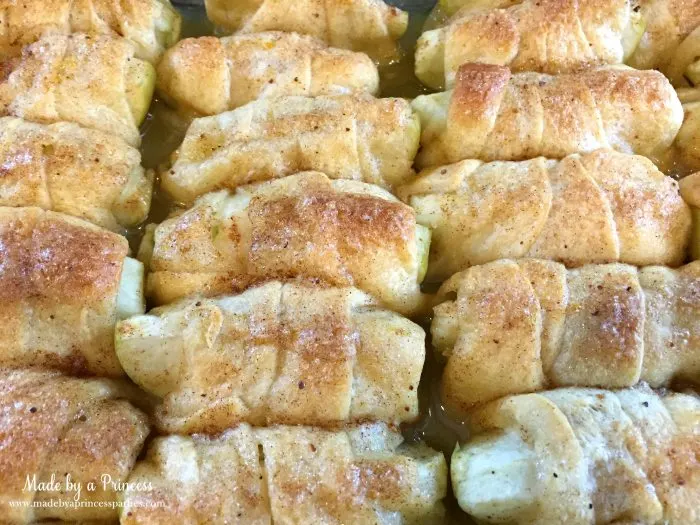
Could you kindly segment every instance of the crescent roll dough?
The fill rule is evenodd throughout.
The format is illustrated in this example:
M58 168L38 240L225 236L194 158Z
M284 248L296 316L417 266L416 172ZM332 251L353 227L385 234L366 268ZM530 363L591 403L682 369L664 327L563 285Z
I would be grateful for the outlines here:
M307 285L273 282L247 290L242 295L182 302L153 310L149 315L131 318L117 325L116 338L117 356L130 378L146 390L163 398L163 403L156 411L156 422L167 433L220 432L241 422L262 426L276 423L327 426L350 421L378 420L396 424L414 420L418 415L417 388L425 357L425 334L419 326L396 314L380 308L371 297L353 288L324 288Z
M639 0L640 13L645 22L645 31L637 48L627 62L631 66L638 69L660 69L676 86L686 85L688 78L697 75L700 55L700 4L695 0Z
M108 36L92 36L80 34L69 36L54 35L44 37L34 44L27 46L20 57L5 60L1 65L5 71L0 83L0 113L40 122L68 121L118 136L133 146L140 144L139 126L145 117L154 90L155 70L149 63L136 58L134 46L126 40Z
M451 165L426 170L416 181L399 189L400 194L416 211L419 222L433 230L428 280L439 282L470 266L505 258L531 257L556 260L572 266L594 263L621 262L637 265L656 264L678 266L684 262L691 235L691 209L679 194L678 183L658 170L649 159L608 150L598 150L592 153L570 155L559 161L540 158L518 162L489 162L467 160Z
M3 482L0 488L0 513L5 523L26 524L49 520L112 522L118 520L118 489L112 484L125 483L148 433L147 416L126 401L136 399L139 394L125 384L102 379L75 379L48 372L1 370L0 378L0 472ZM113 503L115 507L91 505L98 502ZM88 490L88 484L93 484L94 490ZM79 484L81 488L79 494L75 487ZM81 506L66 506L75 502ZM106 478L112 483L103 484Z
M420 142L419 121L406 100L396 98L378 99L366 95L331 97L287 97L259 100L227 113L194 120L187 131L183 144L173 156L173 166L162 173L162 186L176 201L188 203L207 192L224 188L234 189L239 185L282 177L301 171L318 170L328 174L331 178L359 180L391 189L415 176L411 167Z
M684 114L684 120L681 128L676 138L673 152L680 163L682 168L693 171L700 170L700 98L683 104ZM700 95L700 90L695 90L694 96Z
M416 223L414 211L380 188L355 181L331 180L321 173L309 172L239 189L234 195L224 191L208 194L197 201L194 207L148 231L142 244L140 256L150 268L147 284L148 294L156 304L169 303L181 297L198 293L209 295L230 292L239 292L255 281L298 277L324 281L334 286L354 286L373 295L389 308L405 314L417 314L425 305L425 298L419 290L426 269L429 246L429 231Z
M143 266L137 261L127 258L128 244L125 238L73 217L36 208L0 208L0 347L0 367L35 367L56 369L75 375L90 374L119 377L123 372L114 351L114 328L118 318L143 313Z
M73 123L37 124L11 117L0 118L0 162L2 169L0 180L0 206L35 206L79 217L116 232L123 227L135 226L144 221L149 211L153 185L152 174L141 167L141 153L120 139L109 134L83 128Z
M256 33L271 30L307 34L320 39L334 47L366 52L376 60L386 63L399 58L398 40L405 32L408 26L408 13L387 4L381 0L301 0L291 3L287 0L205 0L207 15L216 24L230 30L236 30L242 33Z
M698 523L698 502L700 498L700 472L697 459L700 454L700 399L697 395L679 394L658 395L646 387L615 391L571 388L509 397L490 404L476 412L470 420L473 438L453 454L451 466L452 483L460 506L481 523L506 523L520 525L570 524L575 525L632 523L642 525L685 525Z
M468 5L451 18L444 27L425 32L419 39L416 48L416 74L422 82L435 89L453 85L458 68L465 63L472 62L508 66L514 71L535 71L553 74L574 71L596 65L621 63L633 53L643 34L647 24L638 9L628 0L524 0L505 7L502 1L497 0L476 6Z
M679 184L681 195L686 202L691 206L693 217L693 230L691 240L690 254L692 259L696 260L700 259L700 172L682 178Z
M683 121L683 108L674 90L666 78L658 71L636 71L625 67L603 68L556 76L533 73L511 74L506 67L478 64L465 64L460 69L454 90L416 98L412 105L420 117L422 126L421 151L416 161L423 167L445 164L465 159L496 160L524 160L538 156L553 158L605 148L652 157L658 156L671 145Z
M312 37L293 33L267 32L222 38L208 37L186 39L180 42L167 52L158 66L158 90L170 101L182 109L202 115L212 115L236 108L259 98L269 98L287 95L301 95L312 96L361 92L377 94L379 87L379 76L376 66L367 55L329 47L322 41Z
M541 390L549 386L597 386L607 388L624 388L645 381L655 387L667 385L676 379L700 383L700 260L676 270L654 265L640 270L623 264L592 265L569 271L558 263L532 259L499 261L476 267L455 275L441 287L431 331L436 350L449 358L443 376L443 399L458 411L509 394Z
M146 458L137 465L129 479L130 486L151 484L152 490L125 490L121 524L178 522L186 516L191 523L246 525L253 524L337 524L356 525L374 523L429 524L442 523L444 519L442 500L446 494L447 468L443 455L423 445L402 445L402 436L379 423L332 432L306 427L287 427L253 428L241 425L217 437L198 435L192 437L172 436L155 439L149 448Z
M44 0L38 1L16 0L4 0L0 8L0 18L3 22L0 26L0 56L19 52L22 46L35 42L47 34L67 35L74 33L105 34L124 37L135 45L136 57L156 63L166 48L174 44L179 38L181 21L180 16L168 0L131 0L125 1L103 0Z

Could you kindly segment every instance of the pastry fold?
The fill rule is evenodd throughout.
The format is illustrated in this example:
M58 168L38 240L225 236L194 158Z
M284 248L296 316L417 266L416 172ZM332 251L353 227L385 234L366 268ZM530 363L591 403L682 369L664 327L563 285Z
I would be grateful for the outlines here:
M32 367L56 369L74 375L90 374L108 376L120 376L123 372L114 350L114 329L118 318L143 313L145 307L143 297L143 264L127 257L128 245L126 238L73 217L36 208L0 208L0 337L0 367L17 368Z
M700 90L696 89L691 91L688 101L684 101L683 105L684 115L684 120L676 138L673 149L670 153L671 157L670 168L677 168L676 163L680 165L681 171L691 172L700 170Z
M3 170L0 180L0 206L25 207L34 206L79 217L114 231L139 224L145 220L150 208L154 176L141 167L141 154L119 138L105 133L86 129L72 123L38 124L12 117L0 118L0 160Z
M493 160L524 160L538 156L561 158L573 153L583 153L604 148L656 158L670 147L683 122L683 109L676 93L666 78L658 71L636 71L623 66L603 68L555 76L533 73L512 74L508 68L492 65L466 64L460 67L454 90L417 97L411 105L420 117L422 130L421 149L416 161L422 167L446 164L466 159Z
M559 161L540 158L517 162L499 161L487 163L471 160L425 170L416 181L398 190L403 199L415 209L419 223L431 229L432 235L428 280L440 282L466 267L506 258L530 257L554 260L573 266L595 263L620 262L641 266L653 264L675 266L684 263L692 229L691 208L680 195L678 182L660 172L651 161L644 157L618 153L612 150L598 150L592 153L570 155Z
M222 293L240 292L256 281L293 278L320 280L335 286L354 286L374 296L391 309L407 315L419 313L426 305L420 287L427 265L430 231L417 224L414 211L387 192L375 186L354 181L332 180L319 172L308 172L277 180L239 188L233 195L225 191L208 194L198 200L192 208L148 230L142 244L139 256L150 270L147 281L147 294L157 304L165 304L184 296L200 293L209 296Z
M691 207L693 218L693 230L691 235L690 254L692 260L700 260L700 172L682 178L679 184L681 196Z
M407 181L414 176L412 164L419 145L420 133L419 121L406 100L394 98L377 99L368 95L355 96L289 97L258 100L232 111L215 116L196 119L190 125L181 147L174 154L171 168L162 172L162 187L177 201L190 204L201 194L223 188L232 189L244 184L283 177L300 171L315 170L322 171L332 178L358 180L390 189Z
M624 62L638 70L657 69L679 87L700 82L700 4L695 0L637 0L626 2L615 0L440 0L440 10L451 17L443 30L425 33L416 57L422 75L439 80L445 71L468 61L506 65L512 63L519 68L544 71L550 62L573 69L579 59L582 67L590 65L589 58L604 59L608 64Z
M239 295L207 299L193 299L153 310L149 315L133 317L118 324L116 332L116 353L123 367L132 380L146 390L164 399L155 414L158 427L166 433L221 432L241 422L261 426L273 424L299 424L325 426L372 420L397 424L415 419L418 415L417 389L425 357L425 334L419 326L395 313L380 308L374 299L354 288L329 288L300 284L272 282L248 290Z
M129 479L130 485L151 483L151 491L126 490L121 525L141 523L167 523L187 517L191 523L232 524L355 524L384 523L425 524L442 523L444 519L442 500L446 494L447 468L443 455L423 445L404 445L400 434L381 424L371 424L333 432L305 427L287 427L253 428L241 425L217 437L197 435L192 437L172 436L154 440L145 459L138 463Z
M253 34L243 34L223 38L207 37L183 39L165 54L157 69L157 88L169 102L181 109L201 115L213 115L231 110L260 98L270 98L284 96L309 96L347 94L356 92L379 93L379 78L377 67L366 54L328 47L324 42L313 37L294 33L266 32Z
M6 0L0 8L0 17L3 22L0 26L0 55L6 56L19 53L22 47L38 40L48 34L68 35L74 33L86 33L96 35L105 34L124 37L134 44L137 57L152 62L157 62L165 49L178 41L181 22L180 16L168 0L130 0L126 1L102 0L52 0L32 1Z
M124 383L101 379L74 379L50 372L0 370L0 471L3 482L0 488L0 511L4 523L26 524L49 520L113 522L118 519L119 487L113 484L125 483L149 431L147 416L128 402L144 395Z
M267 31L294 32L311 35L335 47L364 52L379 62L388 63L398 59L400 55L398 41L408 28L408 13L387 4L381 0L298 0L292 4L285 0L247 0L243 2L236 0L205 0L207 15L216 25L241 33L255 33Z
M472 439L452 455L451 470L452 483L460 506L481 523L503 523L538 525L561 523L577 525L625 523L682 525L697 523L700 494L700 472L697 459L700 454L700 397L690 394L657 394L645 387L615 391L570 388L508 397L485 406L470 417Z
M532 259L500 261L472 268L454 276L441 287L431 329L435 350L448 357L443 376L442 392L445 403L458 411L510 394L536 391L555 386L593 386L607 388L626 388L644 381L655 387L666 386L676 380L700 384L700 260L675 270L655 265L639 270L623 264L592 265L570 270L558 263Z
M134 147L140 144L139 126L147 114L155 84L155 70L151 64L135 57L135 48L129 41L117 37L78 34L70 36L50 35L24 48L21 57L5 59L1 64L4 74L0 83L0 114L46 123L62 121L71 122L120 137Z
M453 85L458 68L463 64L469 62L509 66L514 72L533 71L551 74L570 72L598 65L623 63L635 50L645 32L646 20L629 0L524 0L503 5L503 1L496 0L474 4L470 3L460 10L442 27L423 33L416 45L416 74L423 83L435 89Z

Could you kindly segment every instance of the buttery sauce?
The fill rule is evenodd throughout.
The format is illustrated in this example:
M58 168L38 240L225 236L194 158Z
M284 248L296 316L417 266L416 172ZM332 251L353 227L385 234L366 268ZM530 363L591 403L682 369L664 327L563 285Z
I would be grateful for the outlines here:
M458 440L463 441L466 437L464 424L447 416L440 402L439 381L443 366L430 344L430 319L416 319L423 327L428 335L427 355L419 390L421 417L416 423L406 426L402 429L407 442L424 442L433 448L443 452L448 461ZM142 130L142 144L141 149L144 167L156 170L167 162L172 152L176 150L182 141L189 123L156 96L152 104ZM421 16L414 13L411 17L410 27L402 40L402 58L394 64L380 68L381 86L381 96L413 98L430 91L418 81L414 74L413 53L416 41L426 20L426 15ZM183 18L182 38L216 34L215 29L207 19L202 8L180 8ZM156 181L150 214L146 224L162 222L176 205L159 190L158 180ZM450 488L445 501L449 518L448 523L470 523L469 519L459 508ZM144 226L128 230L127 235L135 254L143 234Z

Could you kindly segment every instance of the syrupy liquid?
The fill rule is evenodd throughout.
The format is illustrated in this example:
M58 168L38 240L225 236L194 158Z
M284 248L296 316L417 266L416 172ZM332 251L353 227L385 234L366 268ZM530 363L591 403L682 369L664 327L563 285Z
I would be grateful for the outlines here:
M433 349L428 345L425 367L419 389L419 397L421 405L421 419L414 424L406 426L403 430L406 440L410 442L424 442L433 448L443 451L448 461L458 440L466 437L463 424L446 416L439 399L439 381L442 371L442 365L434 354ZM170 154L180 145L189 123L156 97L143 128L142 156L144 167L156 169L167 162ZM413 52L416 41L426 17L413 16L410 27L402 41L402 59L396 63L380 69L381 96L393 96L411 98L430 91L414 76ZM202 10L191 9L184 11L183 37L209 35L214 34L214 29L207 20ZM175 204L159 191L157 182L148 223L158 223L165 219ZM460 510L449 489L446 501L450 523L469 523L468 518ZM133 229L127 233L134 251L143 235L143 227ZM419 319L420 323L429 335L430 319Z

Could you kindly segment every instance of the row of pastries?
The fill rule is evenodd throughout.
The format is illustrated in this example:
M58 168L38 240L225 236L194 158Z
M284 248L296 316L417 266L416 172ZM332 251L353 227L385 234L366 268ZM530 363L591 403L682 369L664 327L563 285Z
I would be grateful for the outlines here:
M581 0L442 0L434 17L441 27L424 32L416 50L416 74L427 86L448 90L414 99L378 98L381 68L398 57L409 15L378 0L206 0L207 14L228 36L179 40L180 17L167 0L24 0L0 6L0 350L0 524L51 520L135 523L444 523L448 476L460 508L482 523L700 524L700 398L690 390L700 382L700 265L700 173L675 180L663 172L700 170L700 98L695 88L700 5L696 0L585 2ZM465 421L471 437L456 448L449 469L443 453L401 437L401 426L425 416L417 393L428 351L445 362L439 396L450 416ZM183 141L167 162L151 170L141 166L141 129L155 91L189 123ZM133 251L123 234L147 221L155 190L175 202L167 219L144 226L141 244Z

